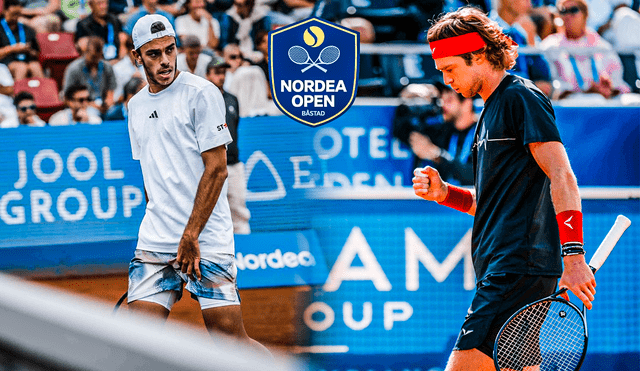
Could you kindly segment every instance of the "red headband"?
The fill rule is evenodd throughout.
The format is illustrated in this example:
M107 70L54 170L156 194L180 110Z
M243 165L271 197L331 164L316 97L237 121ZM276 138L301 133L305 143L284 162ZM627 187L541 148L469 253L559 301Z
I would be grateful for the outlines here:
M460 55L479 50L487 44L477 32L473 32L449 38L434 41L429 44L432 52L432 58L435 59Z

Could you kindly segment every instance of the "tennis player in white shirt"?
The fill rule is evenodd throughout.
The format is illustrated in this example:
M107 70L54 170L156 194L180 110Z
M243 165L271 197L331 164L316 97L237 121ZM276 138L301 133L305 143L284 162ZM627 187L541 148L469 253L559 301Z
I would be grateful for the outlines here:
M134 45L133 55L137 63L143 66L149 84L133 97L128 104L128 123L133 158L140 161L147 200L146 211L140 227L137 247L129 269L128 303L130 308L166 319L174 303L181 298L183 285L200 304L205 324L209 331L217 330L237 337L266 352L266 348L247 336L243 323L239 297L237 289L233 229L227 197L226 145L232 140L226 124L224 100L219 90L211 82L187 72L181 72L176 69L177 54L175 33L169 21L163 15L145 15L135 24L132 34Z

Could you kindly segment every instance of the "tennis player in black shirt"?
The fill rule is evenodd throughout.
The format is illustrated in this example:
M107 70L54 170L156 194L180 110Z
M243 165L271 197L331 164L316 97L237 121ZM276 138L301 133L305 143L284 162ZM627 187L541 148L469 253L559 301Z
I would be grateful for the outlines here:
M473 149L474 192L444 182L436 170L430 167L415 169L413 181L416 195L474 216L472 250L477 286L475 295L448 363L446 370L495 370L492 358L493 345L501 325L521 306L552 294L560 277L559 286L569 288L590 310L595 292L595 279L584 259L581 202L578 186L556 126L553 108L548 98L530 81L507 73L515 64L518 45L505 35L498 25L476 8L467 7L444 15L429 29L428 38L436 66L443 74L444 82L465 97L482 96L484 107L477 125Z

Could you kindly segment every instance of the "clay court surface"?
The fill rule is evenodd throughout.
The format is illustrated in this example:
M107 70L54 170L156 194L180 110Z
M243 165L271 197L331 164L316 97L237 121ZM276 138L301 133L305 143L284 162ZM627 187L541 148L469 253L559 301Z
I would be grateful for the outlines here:
M271 348L277 348L285 351L296 345L305 345L306 337L301 330L301 311L307 300L309 292L309 287L296 287L294 288L277 288L244 290L240 291L245 326L249 336L261 342ZM92 276L37 279L33 279L29 281L42 285L56 288L72 294L101 302L111 307L115 305L118 300L127 289L127 273L102 276ZM206 333L198 302L190 297L189 293L185 289L181 300L175 304L167 321L186 325ZM127 310L126 300L119 310Z

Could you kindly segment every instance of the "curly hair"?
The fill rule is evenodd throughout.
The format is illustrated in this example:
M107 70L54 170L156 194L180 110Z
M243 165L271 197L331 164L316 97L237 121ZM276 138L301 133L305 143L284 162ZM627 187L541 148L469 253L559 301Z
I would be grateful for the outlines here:
M483 48L476 51L460 55L465 61L467 65L471 65L473 54L480 54L484 53L487 59L496 70L507 70L514 67L518 56L517 45L506 35L502 31L501 27L495 22L491 20L480 10L471 6L466 6L455 11L442 15L428 31L427 40L431 42L470 33L477 32L487 44Z

